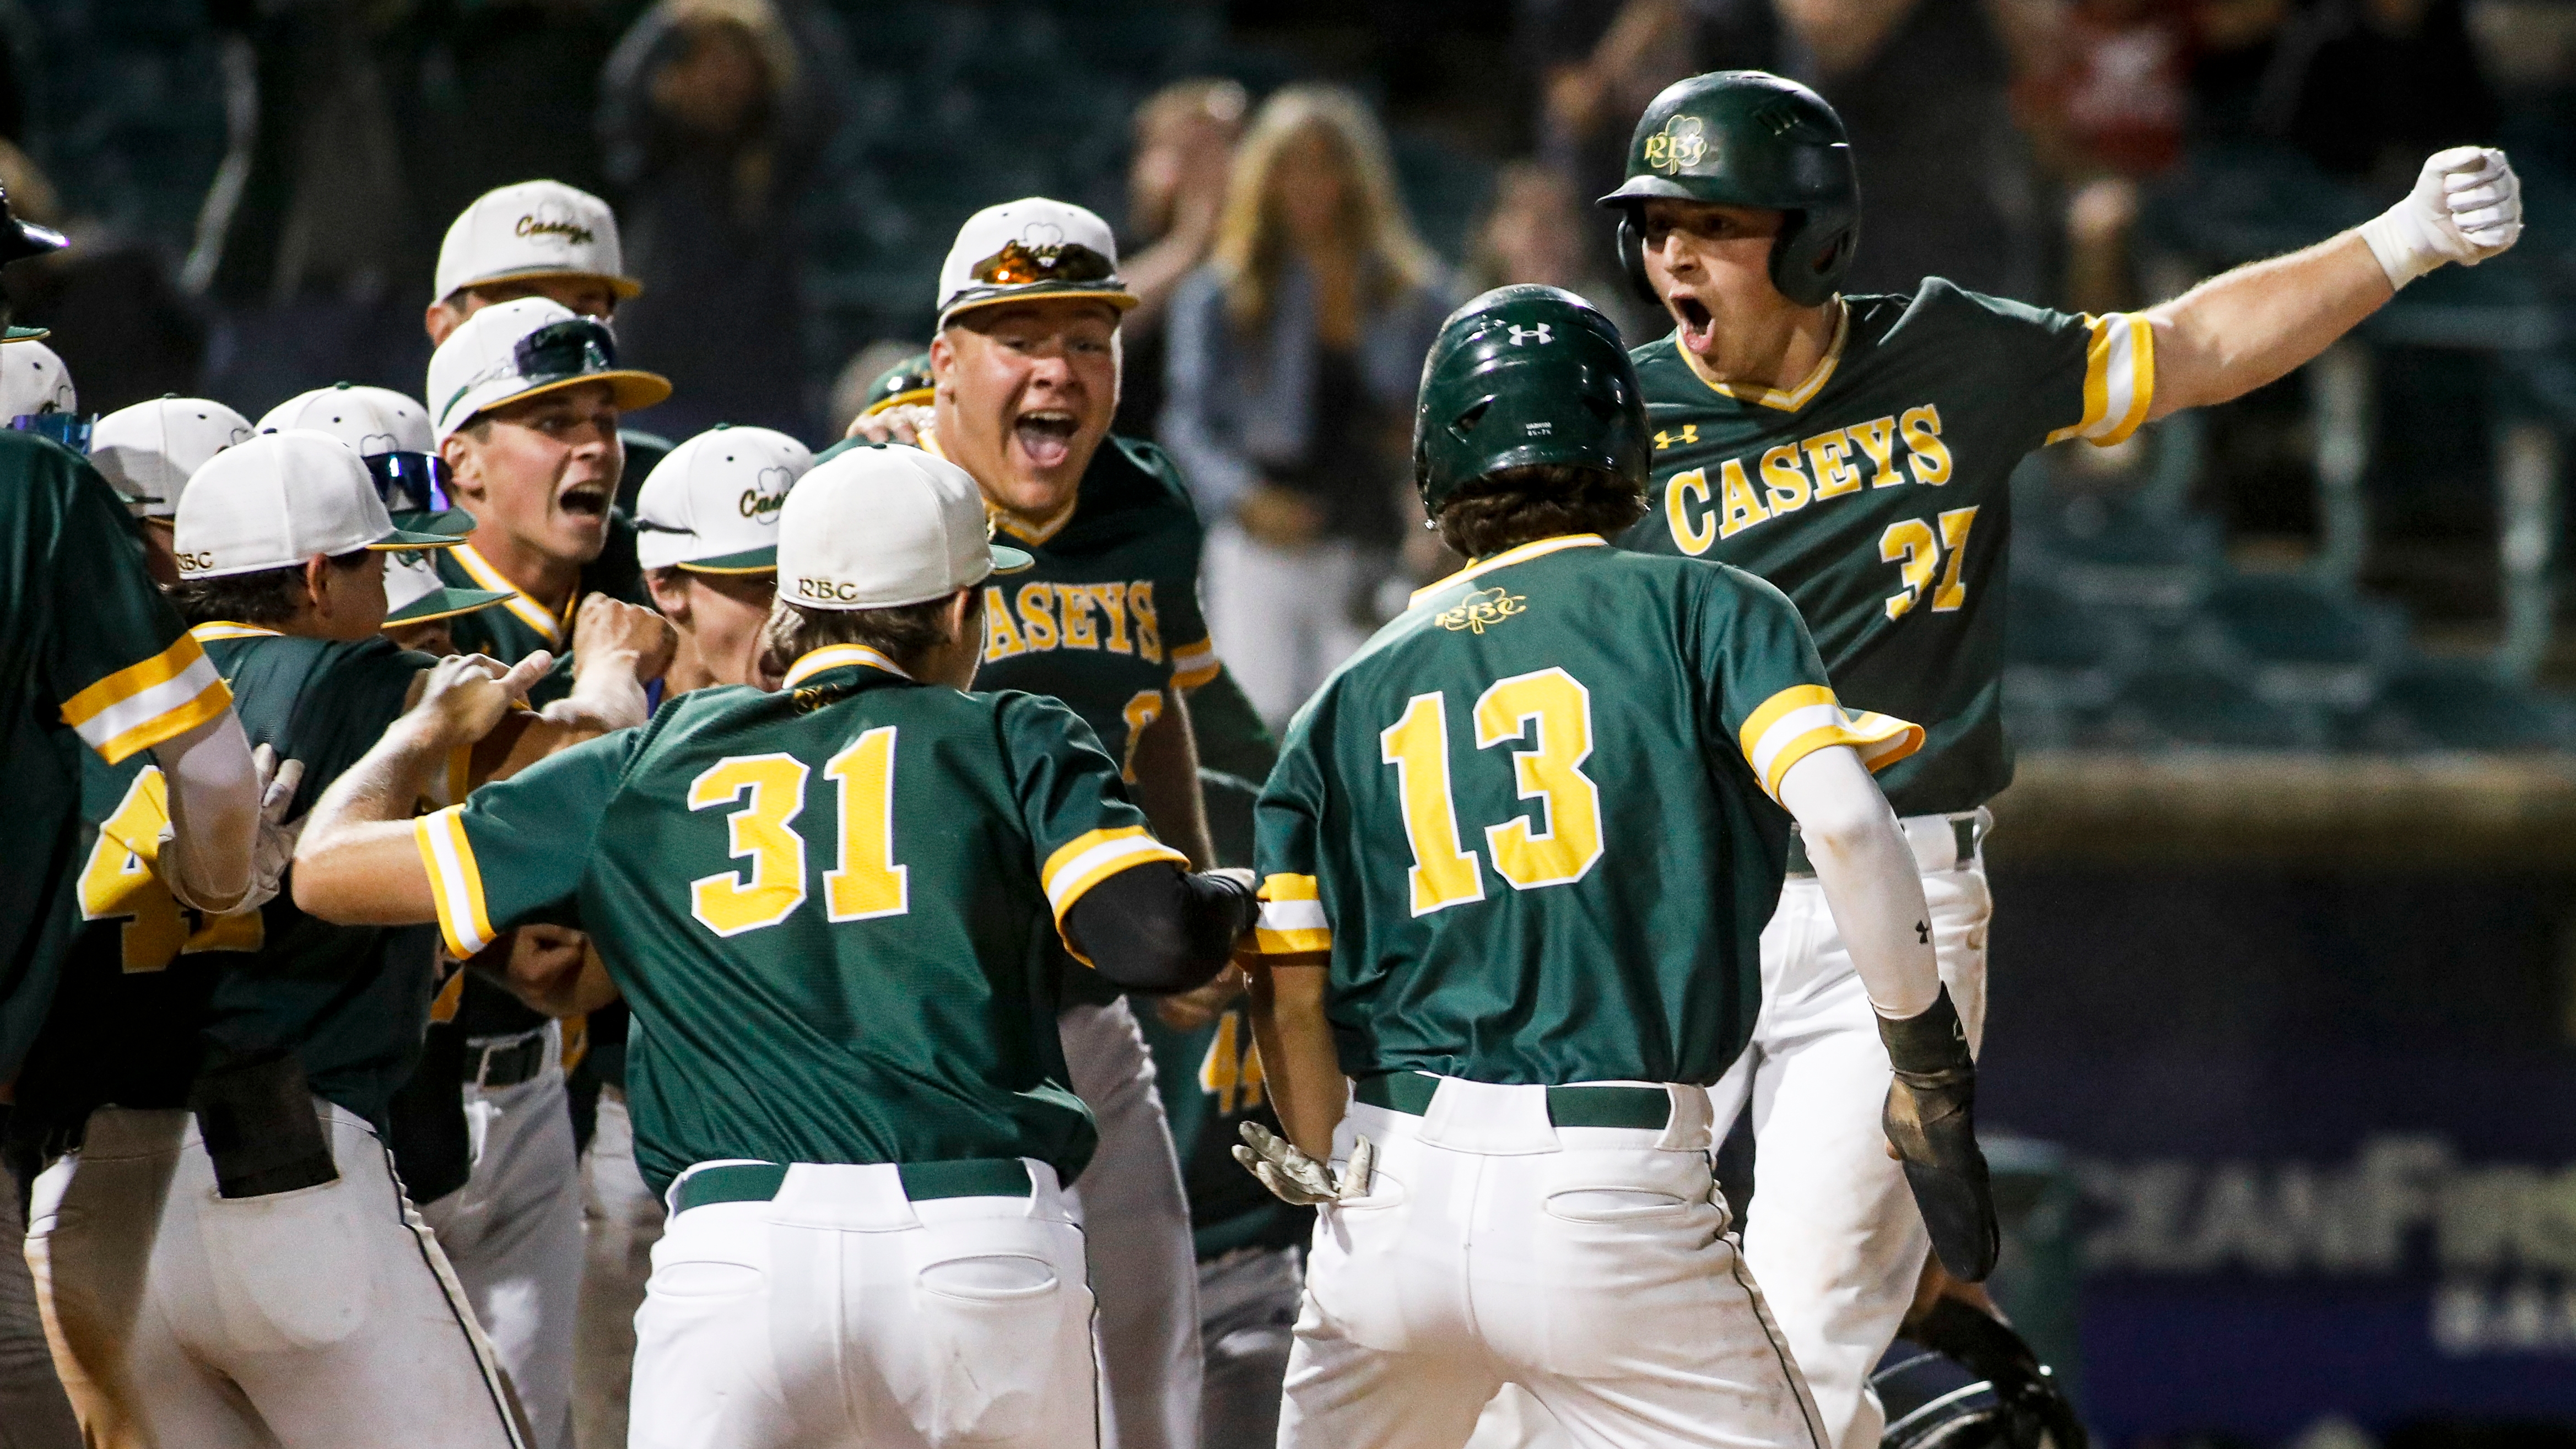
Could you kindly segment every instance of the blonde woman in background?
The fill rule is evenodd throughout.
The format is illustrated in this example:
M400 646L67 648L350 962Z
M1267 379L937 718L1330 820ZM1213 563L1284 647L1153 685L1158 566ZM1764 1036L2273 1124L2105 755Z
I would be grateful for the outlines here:
M1256 113L1237 152L1210 261L1182 284L1171 305L1166 403L1160 437L1187 476L1210 531L1202 581L1210 630L1256 707L1275 729L1377 626L1379 586L1390 577L1405 515L1413 395L1424 355L1455 295L1440 263L1414 231L1398 193L1387 142L1369 108L1342 88L1302 84L1277 91Z

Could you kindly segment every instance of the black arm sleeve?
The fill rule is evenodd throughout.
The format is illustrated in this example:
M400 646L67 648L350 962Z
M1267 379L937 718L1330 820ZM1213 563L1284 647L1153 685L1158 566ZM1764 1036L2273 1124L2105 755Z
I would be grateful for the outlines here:
M1228 962L1235 940L1252 926L1259 910L1252 892L1235 879L1211 874L1190 874L1165 861L1124 869L1089 889L1072 907L1065 921L1070 936L1106 981L1123 989L1163 995L1188 990L1209 981Z

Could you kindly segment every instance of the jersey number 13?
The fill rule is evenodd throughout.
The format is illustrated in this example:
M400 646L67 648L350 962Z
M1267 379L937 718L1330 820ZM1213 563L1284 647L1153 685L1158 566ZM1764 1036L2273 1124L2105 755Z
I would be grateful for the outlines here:
M1519 798L1543 802L1544 829L1525 814L1484 829L1494 871L1515 889L1528 890L1580 881L1603 853L1599 791L1581 767L1593 751L1589 690L1560 667L1497 680L1478 697L1472 709L1477 749L1527 742L1511 754ZM1437 691L1412 696L1398 720L1379 734L1382 762L1395 768L1406 834L1414 863L1408 874L1413 916L1485 898L1481 860L1463 845L1454 802L1445 695Z

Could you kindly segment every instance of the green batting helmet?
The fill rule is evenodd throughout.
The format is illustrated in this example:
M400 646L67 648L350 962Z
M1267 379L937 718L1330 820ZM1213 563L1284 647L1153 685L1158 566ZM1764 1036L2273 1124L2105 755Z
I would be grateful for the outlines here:
M887 370L872 383L865 400L861 416L871 416L899 405L926 404L932 401L935 387L928 355L924 353L906 359Z
M1449 316L1428 353L1420 387L1414 435L1415 480L1426 507L1435 516L1464 486L1500 470L1541 464L1595 468L1644 487L1651 459L1639 379L1612 321L1578 296L1549 286L1513 285L1484 293Z
M1787 213L1769 260L1773 285L1794 302L1811 307L1830 299L1852 260L1858 241L1860 192L1844 124L1831 106L1811 89L1766 71L1712 72L1674 83L1651 102L1632 135L1625 183L1597 204L1622 211L1618 249L1631 281L1658 305L1643 269L1641 211L1646 200L1665 198L1771 209Z

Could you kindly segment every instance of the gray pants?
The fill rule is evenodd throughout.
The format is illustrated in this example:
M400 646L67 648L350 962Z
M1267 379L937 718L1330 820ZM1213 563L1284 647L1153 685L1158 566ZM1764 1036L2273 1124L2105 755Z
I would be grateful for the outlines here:
M25 1227L20 1208L19 1185L11 1174L0 1170L0 1449L81 1449L83 1437L55 1369L23 1250Z
M577 1449L623 1449L627 1444L637 1313L644 1301L652 1251L666 1227L664 1205L642 1181L635 1158L632 1122L623 1090L605 1086L598 1102L596 1127L584 1159L584 1260L576 1334L572 1415Z
M1205 1449L1269 1449L1276 1442L1284 1379L1303 1290L1302 1251L1296 1248L1242 1250L1200 1263L1198 1272L1204 1376L1202 1432Z

